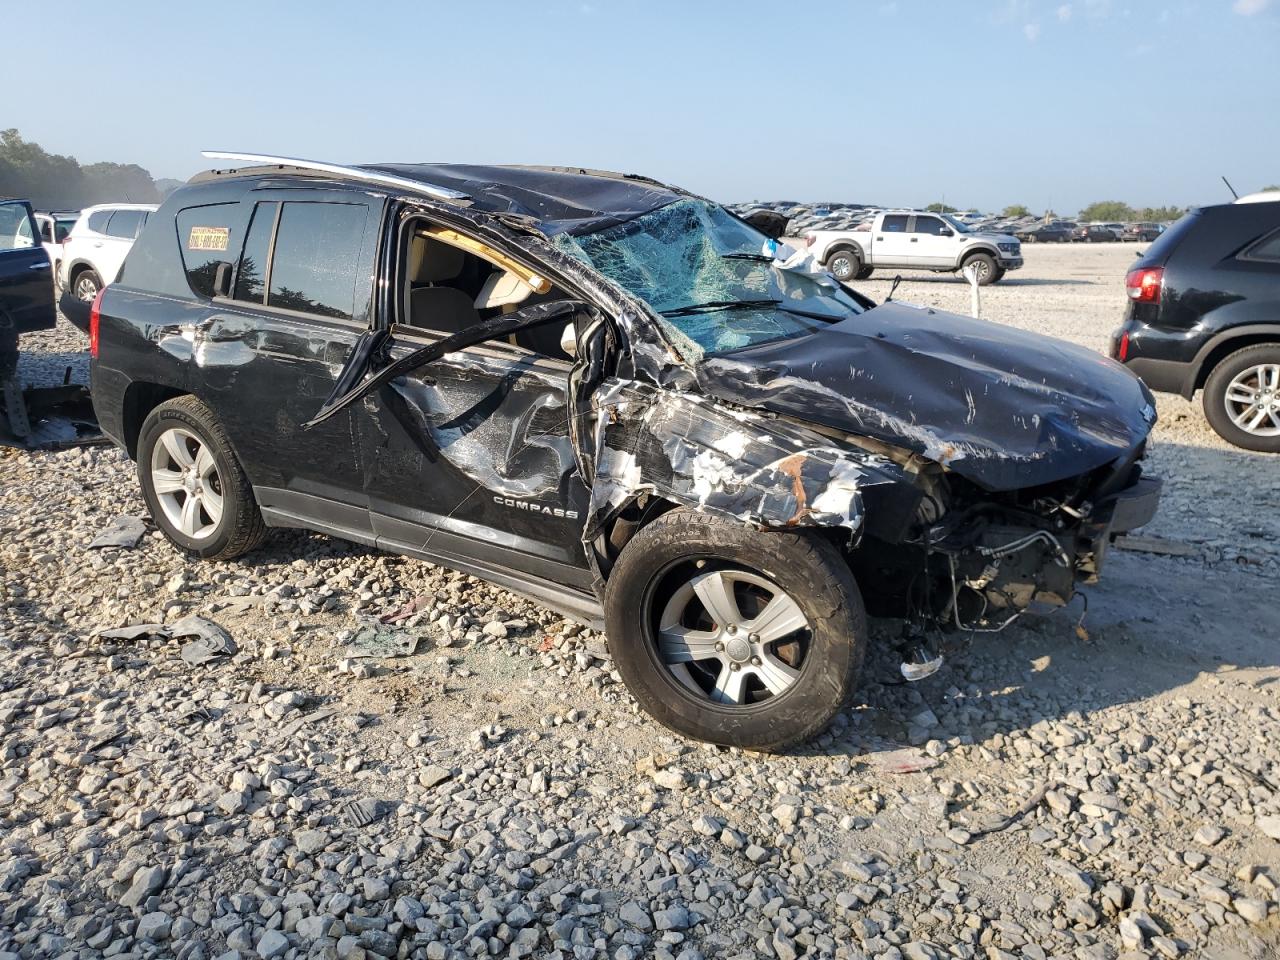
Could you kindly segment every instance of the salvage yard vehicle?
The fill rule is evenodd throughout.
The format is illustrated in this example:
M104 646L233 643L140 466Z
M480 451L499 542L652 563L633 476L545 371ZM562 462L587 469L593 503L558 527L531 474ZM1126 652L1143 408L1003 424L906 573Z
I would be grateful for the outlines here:
M889 211L877 214L869 230L818 230L806 234L810 254L829 269L834 277L843 282L868 278L875 269L918 269L952 273L972 264L976 269L979 284L986 285L997 282L1008 272L1024 265L1019 241L1013 236L973 230L960 221L947 215L915 211Z
M62 211L64 212L37 212L35 215L40 234L41 242L51 261L51 279L56 281L63 252L63 245L79 216L78 212Z
M256 165L202 173L168 197L91 311L92 392L103 429L136 460L143 495L159 530L198 558L232 558L255 548L269 526L318 530L479 576L606 630L615 665L642 707L677 732L718 743L774 750L819 732L853 692L868 643L866 612L905 618L926 649L908 654L902 672L914 679L941 662L929 645L939 629L1000 630L1034 601L1063 604L1098 575L1111 535L1143 525L1155 512L1161 486L1140 465L1155 413L1145 386L1121 366L1084 348L929 308L866 299L812 265L770 258L770 238L711 201L647 178L574 168L416 164L344 166L246 154L206 155Z
M53 291L50 281L50 258L39 241L39 228L30 203L24 200L0 198L0 383L8 384L16 367L19 338L22 334L52 328L56 325Z
M157 209L156 204L101 204L85 208L63 242L63 251L57 279L60 287L69 291L80 300L91 301L106 284L112 282L132 245L151 213Z
M1127 307L1124 320L1111 339L1111 355L1134 371L1153 389L1192 398L1199 389L1207 421L1224 440L1248 450L1280 453L1280 192L1193 210L1160 235L1126 275Z
M1040 224L1020 230L1015 233L1016 238L1025 242L1043 242L1062 243L1070 241L1073 229L1061 224Z

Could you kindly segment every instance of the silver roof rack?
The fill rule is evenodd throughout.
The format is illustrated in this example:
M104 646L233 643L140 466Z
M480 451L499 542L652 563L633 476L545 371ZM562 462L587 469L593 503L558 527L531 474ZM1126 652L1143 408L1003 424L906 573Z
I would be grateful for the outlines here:
M356 167L288 157L218 151L202 151L202 156L209 159L227 160L287 166L331 174L368 183L392 187L454 202L471 202L473 198L462 192L408 178Z

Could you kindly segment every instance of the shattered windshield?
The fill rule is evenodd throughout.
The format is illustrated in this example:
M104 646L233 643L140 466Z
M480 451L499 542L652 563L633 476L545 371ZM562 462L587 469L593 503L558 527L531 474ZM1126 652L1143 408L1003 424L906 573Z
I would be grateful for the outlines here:
M583 261L616 284L647 302L683 347L692 344L695 358L804 334L863 310L831 277L806 272L805 263L792 270L775 261L773 241L715 205L699 200L683 199L621 224L584 236L559 235L552 240L559 249Z

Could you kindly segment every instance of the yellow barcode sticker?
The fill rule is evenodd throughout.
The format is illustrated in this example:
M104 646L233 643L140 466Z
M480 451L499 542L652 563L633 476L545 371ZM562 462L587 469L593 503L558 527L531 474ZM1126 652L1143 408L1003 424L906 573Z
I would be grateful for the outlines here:
M189 232L188 250L222 251L227 250L229 239L229 228L225 227L199 226L193 226Z

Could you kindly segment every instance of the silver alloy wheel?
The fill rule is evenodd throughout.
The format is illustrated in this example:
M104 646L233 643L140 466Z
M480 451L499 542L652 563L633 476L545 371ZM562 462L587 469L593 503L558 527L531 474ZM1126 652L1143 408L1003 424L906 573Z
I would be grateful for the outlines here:
M844 280L852 278L856 272L856 268L852 256L845 254L838 254L831 260L831 272L837 279Z
M661 659L677 680L702 696L719 703L743 705L786 692L800 677L800 662L787 663L778 648L809 628L808 620L794 600L770 580L743 570L729 569L697 574L677 588L664 608L658 626L658 646ZM738 585L752 591L762 604L753 616L744 615L737 596Z
M990 273L991 267L989 261L982 259L976 259L974 263L977 279L980 281L986 279Z
M1280 435L1280 364L1267 363L1252 366L1238 373L1227 385L1224 396L1224 405L1228 416L1236 427L1254 436L1267 437Z
M173 426L162 433L153 448L151 458L151 479L158 503L169 523L187 537L197 540L203 540L213 535L223 515L224 505L222 480L213 457L206 444L192 432Z
M96 296L99 288L97 284L88 273L83 273L77 279L74 286L74 291L76 298L82 301L92 301Z

